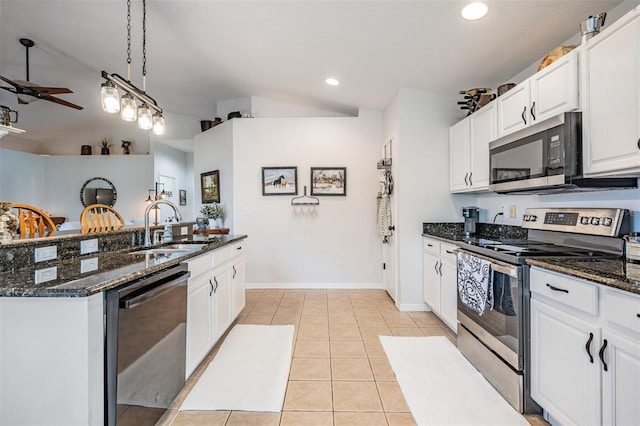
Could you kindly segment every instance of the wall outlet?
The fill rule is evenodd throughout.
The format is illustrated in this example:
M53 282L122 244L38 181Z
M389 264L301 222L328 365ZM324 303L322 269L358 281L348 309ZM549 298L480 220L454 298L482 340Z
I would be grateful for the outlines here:
M99 258L95 257L93 258L85 259L81 260L81 268L80 272L83 273L94 271L98 269L98 259Z
M98 251L98 240L99 239L95 238L94 239L84 240L80 242L80 255L96 252Z
M510 205L509 208L509 217L515 219L517 216L516 205Z
M38 284L49 281L57 279L57 267L53 266L55 267L46 268L35 271L35 284Z
M35 248L35 257L34 262L36 263L54 259L58 258L57 257L57 246L49 246L45 247Z

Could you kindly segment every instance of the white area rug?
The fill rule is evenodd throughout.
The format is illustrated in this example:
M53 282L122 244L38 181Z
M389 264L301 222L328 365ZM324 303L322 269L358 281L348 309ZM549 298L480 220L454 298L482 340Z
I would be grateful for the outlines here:
M528 425L527 421L513 408L469 362L446 337L398 337L380 336L381 342L417 425Z
M182 404L179 410L230 410L279 412L283 405L291 363L294 331L294 325L271 326L267 325L236 325L228 335L216 355Z

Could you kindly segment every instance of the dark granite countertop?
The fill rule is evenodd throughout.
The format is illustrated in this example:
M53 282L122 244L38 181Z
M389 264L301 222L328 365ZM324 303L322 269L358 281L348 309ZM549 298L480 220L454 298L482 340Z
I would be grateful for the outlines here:
M600 259L554 258L546 257L544 258L527 258L526 262L529 264L620 289L634 293L640 294L640 264L633 264L627 263L622 259ZM477 223L477 236L470 238L464 236L462 223L423 223L423 236L435 238L450 243L459 245L465 242L479 238L492 239L498 239L502 241L514 240L527 238L527 230L519 227Z
M530 258L525 261L531 265L536 266L568 275L584 279L608 286L618 288L633 293L640 294L640 264L634 264L628 263L621 259L586 259L564 258L552 258L536 259Z
M202 248L198 245L193 245L193 250L174 253L168 255L156 256L140 251L141 247L130 248L114 251L109 251L89 254L36 267L28 267L0 273L0 297L84 297L117 287L127 282L176 265L186 260L246 238L246 235L234 236L225 235L196 240L194 242L207 244ZM57 279L39 284L35 284L35 272L40 269L57 266ZM80 272L81 260L98 258L98 270L85 273Z

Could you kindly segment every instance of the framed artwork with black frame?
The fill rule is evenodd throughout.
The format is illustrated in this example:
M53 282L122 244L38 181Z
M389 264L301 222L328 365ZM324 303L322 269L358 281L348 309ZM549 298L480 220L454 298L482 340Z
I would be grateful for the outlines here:
M216 170L204 173L201 173L201 188L202 202L203 204L214 203L220 203L220 193L219 174L219 170Z
M297 186L297 166L283 166L279 167L262 167L262 196L277 195L297 195L298 191Z
M346 167L311 167L310 172L311 183L310 186L310 194L314 196L346 196Z
M179 190L179 204L182 205L186 205L187 203L187 194L186 190Z

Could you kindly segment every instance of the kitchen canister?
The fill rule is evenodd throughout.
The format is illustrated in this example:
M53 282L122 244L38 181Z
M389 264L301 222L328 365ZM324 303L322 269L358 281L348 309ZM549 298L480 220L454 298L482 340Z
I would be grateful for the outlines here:
M625 243L626 261L634 263L640 263L640 232L633 232L632 234L624 236Z

